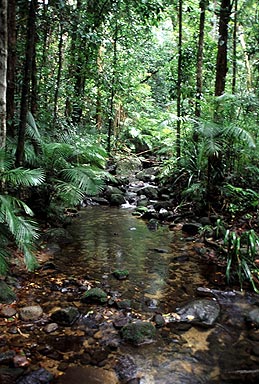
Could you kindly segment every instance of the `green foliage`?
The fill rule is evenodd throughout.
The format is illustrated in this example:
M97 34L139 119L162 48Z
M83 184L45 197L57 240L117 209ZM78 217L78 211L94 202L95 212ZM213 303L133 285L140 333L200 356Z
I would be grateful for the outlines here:
M34 248L34 241L40 236L36 222L29 218L33 213L30 207L23 201L10 193L22 188L26 188L40 185L44 180L44 173L42 169L34 169L12 168L12 163L11 158L5 153L4 149L0 149L0 156L1 162L0 175L2 191L0 195L0 236L2 247L0 253L0 271L2 274L6 273L7 267L7 259L9 255L8 248L7 248L10 240L14 240L18 248L23 254L26 267L30 270L34 270L37 265L37 262L33 254Z
M255 258L257 254L258 256L259 238L257 234L256 234L254 230L245 231L239 235L238 233L234 231L226 230L224 240L224 244L226 247L226 253L227 251L226 260L227 264L226 269L226 277L228 282L230 282L231 278L237 276L241 287L242 288L244 280L248 280L252 285L254 290L259 294L259 288L254 281L258 282L259 270L255 263Z
M249 188L236 187L230 184L224 184L222 187L222 192L225 199L225 205L226 210L230 212L234 215L246 211L255 210L258 208L259 200L259 193Z

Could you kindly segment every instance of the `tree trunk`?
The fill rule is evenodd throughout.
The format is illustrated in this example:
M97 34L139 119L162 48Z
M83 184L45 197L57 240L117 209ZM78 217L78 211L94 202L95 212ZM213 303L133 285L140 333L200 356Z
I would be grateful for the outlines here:
M7 97L6 95L7 103L7 134L14 138L15 135L15 126L14 122L15 106L15 79L16 57L16 0L9 0L8 3L8 48L7 71Z
M32 74L32 68L33 56L35 47L36 23L36 16L37 0L32 0L28 3L30 4L28 21L27 24L27 32L26 53L23 79L21 100L20 113L20 118L18 140L16 152L16 167L21 166L23 162L25 141L26 123L27 121L28 105L30 93L30 86Z
M237 64L236 56L237 54L237 18L238 4L238 0L234 0L234 20L233 39L233 55L232 74L232 93L235 94L236 88L236 82Z
M219 33L216 68L215 96L220 96L224 94L225 90L226 81L226 77L228 69L227 53L228 45L228 25L230 18L232 5L231 0L221 0L221 4L219 14ZM207 201L209 206L213 199L214 200L218 198L218 186L222 183L223 179L223 170L222 157L220 152L217 154L215 154L208 157L207 186ZM218 123L221 119L221 117L218 109L216 107L214 114L214 121Z
M227 55L228 33L228 24L230 19L231 11L231 0L221 0L221 4L219 14L219 32L218 47L217 54L216 73L215 92L215 96L219 96L223 94L225 90L226 77L228 69L227 64Z
M179 161L181 154L181 104L182 88L181 90L182 82L182 17L183 13L182 8L182 0L179 0L178 7L179 7L178 12L178 21L179 25L178 34L178 68L177 89L177 120L176 141L176 152L177 158Z
M113 66L112 70L111 89L110 100L109 111L108 128L107 147L107 151L110 156L111 150L111 139L114 123L114 101L115 95L117 66L117 52L118 32L118 25L116 15L115 16L115 30L114 34L113 51Z
M196 117L200 117L201 112L200 101L202 97L203 89L203 60L204 38L205 15L206 8L208 4L208 0L201 0L199 5L200 7L200 11L199 32L198 45L197 60L196 81L196 94L195 111L195 115Z
M195 112L195 117L199 118L201 114L201 105L200 103L202 98L203 88L203 61L204 39L205 16L206 7L208 6L208 0L201 0L199 5L200 7L200 12L199 31L198 46L197 57L196 80L196 89ZM199 138L196 126L194 126L193 136L193 140L196 144L197 143Z
M54 126L57 119L58 104L59 90L61 81L62 61L63 38L63 22L62 17L61 15L60 22L60 33L59 37L58 54L58 70L56 83L56 87L54 95L54 105L53 122L53 126Z
M6 82L7 74L7 51L8 47L7 24L7 0L0 0L0 148L4 148L6 141L6 100L7 80Z

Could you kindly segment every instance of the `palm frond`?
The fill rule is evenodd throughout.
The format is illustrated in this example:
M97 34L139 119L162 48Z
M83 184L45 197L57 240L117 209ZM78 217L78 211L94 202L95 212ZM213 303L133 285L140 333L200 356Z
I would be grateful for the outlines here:
M4 276L6 273L8 269L8 265L7 260L10 256L10 253L9 253L4 245L5 240L1 234L0 235L0 240L1 244L0 253L0 276Z
M255 142L252 136L249 132L242 128L233 124L230 124L223 128L223 134L227 136L228 138L232 138L236 140L240 140L247 143L247 145L251 148L256 148Z
M45 178L45 174L43 170L41 169L27 169L19 167L20 168L15 168L10 170L3 173L3 178L5 182L10 184L10 185L15 187L20 186L28 187L33 186L37 186L43 183Z
M104 174L102 171L89 166L78 166L76 167L62 170L61 173L63 179L71 183L83 192L88 195L94 195L100 192L104 185L104 180L103 182Z
M27 115L27 119L26 132L30 138L39 142L40 142L41 138L41 136L39 132L34 118L31 112L28 112Z
M60 199L64 202L69 205L76 205L80 203L83 199L85 197L85 193L80 189L71 183L58 180L56 182L56 197Z
M23 252L24 258L24 262L26 266L29 271L34 271L39 265L37 260L34 255L30 246L26 245L24 245L22 250Z

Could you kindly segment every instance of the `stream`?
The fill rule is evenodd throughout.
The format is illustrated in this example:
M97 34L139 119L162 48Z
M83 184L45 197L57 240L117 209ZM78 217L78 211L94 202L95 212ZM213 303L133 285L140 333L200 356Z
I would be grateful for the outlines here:
M130 208L119 208L88 206L80 211L79 215L68 229L73 240L59 246L50 244L45 251L51 256L46 266L34 275L26 275L22 278L18 306L39 304L43 311L43 318L36 323L18 321L15 327L18 332L13 331L9 324L7 347L20 348L30 361L31 367L44 367L57 378L52 383L71 384L71 366L74 370L72 376L73 384L116 383L144 384L253 383L258 381L259 347L259 330L246 322L246 313L258 304L258 295L230 290L225 290L213 284L209 277L210 267L202 258L198 250L203 245L184 235L179 226L170 231L167 225L149 226L147 222L133 215ZM220 306L220 317L212 327L169 321L178 308L202 296L217 301ZM151 321L158 313L165 319L164 324L156 329L156 339L151 343L135 346L122 340L118 328L114 326L123 313L123 319ZM60 326L50 331L46 328L51 322L50 318L57 308L65 308L71 306L76 307L82 316L69 326ZM109 300L107 304L81 303L80 298L84 290L97 286L107 292ZM106 379L87 379L81 369L91 366L107 373ZM127 356L126 372L120 372L121 382L113 374L117 363ZM121 280L116 279L112 273L116 270L128 270L128 278ZM130 304L125 307L118 307L113 304L125 301Z

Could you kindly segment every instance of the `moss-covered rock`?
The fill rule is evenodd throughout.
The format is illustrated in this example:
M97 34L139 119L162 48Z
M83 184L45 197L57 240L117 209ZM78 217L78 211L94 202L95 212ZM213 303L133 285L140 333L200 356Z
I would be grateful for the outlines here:
M106 292L101 289L102 288L94 287L96 288L91 288L91 289L85 292L81 298L81 301L86 303L91 302L95 302L100 303L102 304L107 302L108 298Z
M0 280L0 303L4 303L9 304L16 300L16 295L13 291L4 281Z
M127 278L129 274L128 270L120 270L118 269L114 271L113 274L114 277L119 280L123 280Z
M145 343L149 343L153 341L155 337L156 333L156 329L152 323L145 321L138 321L136 322L130 323L124 326L121 331L121 335L123 339L124 340L133 344L137 346Z

